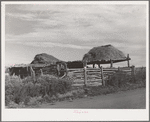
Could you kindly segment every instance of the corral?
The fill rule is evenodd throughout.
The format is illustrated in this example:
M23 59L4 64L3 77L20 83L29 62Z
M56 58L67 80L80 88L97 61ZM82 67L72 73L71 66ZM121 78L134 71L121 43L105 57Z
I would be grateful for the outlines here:
M69 69L67 70L68 74L71 73L75 80L74 79L74 84L73 84L74 86L89 85L101 85L105 86L110 77L119 72L120 72L124 75L127 75L133 78L134 80L135 71L135 67L133 66L129 67L125 67L111 68L103 68L102 66L99 68L88 68L84 67L84 68L73 69Z
M92 84L103 85L105 86L107 80L108 82L109 77L115 74L119 71L122 71L123 74L127 74L132 76L133 78L134 76L134 66L131 67L129 61L130 60L131 60L128 53L127 58L122 52L111 45L107 45L103 46L95 47L94 48L90 50L87 54L85 54L82 60L83 61L70 61L66 62L62 61L58 61L54 63L38 64L31 64L33 63L26 65L18 65L9 68L9 74L12 75L16 75L23 79L24 78L28 76L32 76L35 81L35 77L37 77L41 75L46 75L46 74L50 75L54 75L60 78L61 79L65 77L66 76L68 76L74 79L73 85L87 85ZM127 67L121 67L115 68L113 67L113 63L116 63L121 62L123 61L127 61ZM102 64L110 64L110 68L106 68L102 66L99 66ZM88 64L93 65L93 68L90 68L86 65L90 65ZM98 64L99 68L95 68L95 64Z

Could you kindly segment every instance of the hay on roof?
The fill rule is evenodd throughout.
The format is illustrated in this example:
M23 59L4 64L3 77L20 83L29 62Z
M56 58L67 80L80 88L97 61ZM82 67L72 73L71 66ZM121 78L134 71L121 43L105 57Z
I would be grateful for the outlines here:
M113 62L119 62L127 60L127 58L122 51L118 50L118 49L111 45L103 45L105 46L100 46L92 48L89 52L85 54L82 61L85 62L85 61L88 62L97 62L105 64L106 63L110 63L111 59Z

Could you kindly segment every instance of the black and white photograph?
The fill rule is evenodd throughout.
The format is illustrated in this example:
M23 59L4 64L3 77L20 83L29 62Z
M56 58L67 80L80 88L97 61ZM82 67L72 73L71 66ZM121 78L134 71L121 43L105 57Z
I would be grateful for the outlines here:
M149 120L149 46L148 35L149 31L148 18L149 13L148 2L144 1L120 1L116 2L112 1L77 1L44 1L37 2L33 1L11 2L8 1L1 4L2 39L1 43L2 47L2 103L2 120L12 121L13 120L34 121L65 120L69 121L88 120L92 121L103 120L107 121L122 120Z

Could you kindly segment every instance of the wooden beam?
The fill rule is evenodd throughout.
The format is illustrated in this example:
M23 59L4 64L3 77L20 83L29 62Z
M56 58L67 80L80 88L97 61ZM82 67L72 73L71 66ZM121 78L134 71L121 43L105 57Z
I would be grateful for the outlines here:
M101 68L99 63L98 66L100 68Z
M85 59L84 63L84 67L88 66L87 65L87 61Z
M113 62L110 58L110 65L111 63L110 67L112 68L113 66Z
M129 60L127 60L128 67L130 67L130 63ZM129 54L127 54L127 59L130 59L129 56Z
M33 66L30 66L31 74L31 76L35 84L36 79L35 78L35 72L32 67Z
M84 84L86 87L87 83L87 76L86 69L86 65L84 68Z
M89 64L95 64L93 63L97 64L99 63L102 64L110 64L110 60L103 60L101 61L93 61L86 63ZM131 60L131 58L127 59L126 57L126 59L118 60L113 60L113 63L123 62L124 61Z
M118 71L120 71L120 67L118 67Z
M93 63L93 68L95 68L95 63Z
M41 72L41 76L43 76L43 72L41 68L40 70Z
M102 85L105 86L105 84L103 72L103 67L101 65L101 73Z

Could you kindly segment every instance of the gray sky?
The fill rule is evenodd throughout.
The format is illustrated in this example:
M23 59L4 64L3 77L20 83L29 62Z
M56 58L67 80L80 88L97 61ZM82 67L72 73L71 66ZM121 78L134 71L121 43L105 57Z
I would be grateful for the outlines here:
M75 5L67 4L66 5L60 4L26 4L14 5L16 4L9 5L9 4L5 6L6 10L5 15L6 15L5 20L5 49L6 65L9 65L21 63L30 63L33 59L36 54L42 53L46 53L52 55L58 59L66 61L81 60L84 54L88 52L92 48L96 46L100 46L104 45L111 44L115 47L124 52L125 55L129 54L132 60L130 65L141 66L146 66L146 5L118 5L82 4L73 4ZM128 63L120 63L117 65L125 65Z

